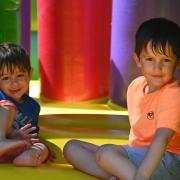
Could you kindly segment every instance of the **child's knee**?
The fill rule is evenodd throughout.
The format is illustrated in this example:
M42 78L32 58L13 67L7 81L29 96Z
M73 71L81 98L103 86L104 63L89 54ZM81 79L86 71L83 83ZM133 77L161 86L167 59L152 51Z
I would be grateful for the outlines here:
M72 140L74 139L70 140L65 144L63 149L63 153L66 158L67 155L67 157L76 150L76 148L78 145L78 141L76 140Z

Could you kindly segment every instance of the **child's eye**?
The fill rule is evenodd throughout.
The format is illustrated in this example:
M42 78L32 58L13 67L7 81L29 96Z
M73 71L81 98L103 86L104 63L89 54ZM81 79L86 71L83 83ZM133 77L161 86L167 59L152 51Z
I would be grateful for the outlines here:
M24 77L24 74L18 74L17 76L18 78L23 77Z
M153 59L151 58L147 58L144 60L149 61L153 61Z
M9 80L9 77L7 76L3 76L2 75L1 80L5 81Z
M169 59L164 59L164 62L171 62L171 60Z

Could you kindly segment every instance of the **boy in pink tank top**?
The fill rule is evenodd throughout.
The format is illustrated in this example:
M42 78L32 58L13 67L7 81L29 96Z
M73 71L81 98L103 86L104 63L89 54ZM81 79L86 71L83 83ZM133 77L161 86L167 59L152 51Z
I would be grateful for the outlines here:
M136 33L136 42L135 51L133 56L138 68L140 68L143 76L137 78L129 85L127 95L128 108L130 125L131 126L128 145L115 145L109 144L100 146L77 140L71 140L64 146L64 157L76 168L91 175L104 179L143 180L151 179L152 180L180 180L180 109L180 83L174 77L175 71L180 62L180 27L172 21L162 18L153 18L142 23Z

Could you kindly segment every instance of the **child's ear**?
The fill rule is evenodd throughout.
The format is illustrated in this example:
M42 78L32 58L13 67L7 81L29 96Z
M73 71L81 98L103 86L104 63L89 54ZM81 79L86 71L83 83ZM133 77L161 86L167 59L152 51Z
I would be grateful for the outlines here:
M180 59L179 59L177 64L177 68L180 68Z
M137 54L134 52L133 54L133 58L137 66L137 67L141 68L141 65L140 60Z
M31 80L34 69L32 68L31 67L29 74L29 79Z

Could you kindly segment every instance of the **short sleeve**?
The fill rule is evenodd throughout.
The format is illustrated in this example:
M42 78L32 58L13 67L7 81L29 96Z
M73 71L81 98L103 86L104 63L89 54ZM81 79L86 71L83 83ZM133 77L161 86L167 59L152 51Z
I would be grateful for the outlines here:
M13 103L7 100L0 100L0 106L7 106L16 107Z
M134 101L134 98L133 98L136 92L139 92L140 89L142 91L144 85L147 83L144 77L145 76L141 76L139 77L138 77L132 81L128 87L127 92L127 99L128 103L131 103L131 101Z
M176 132L180 133L180 87L172 86L174 87L167 87L163 92L160 97L157 109L157 128L163 128L161 127L169 128L175 131Z

